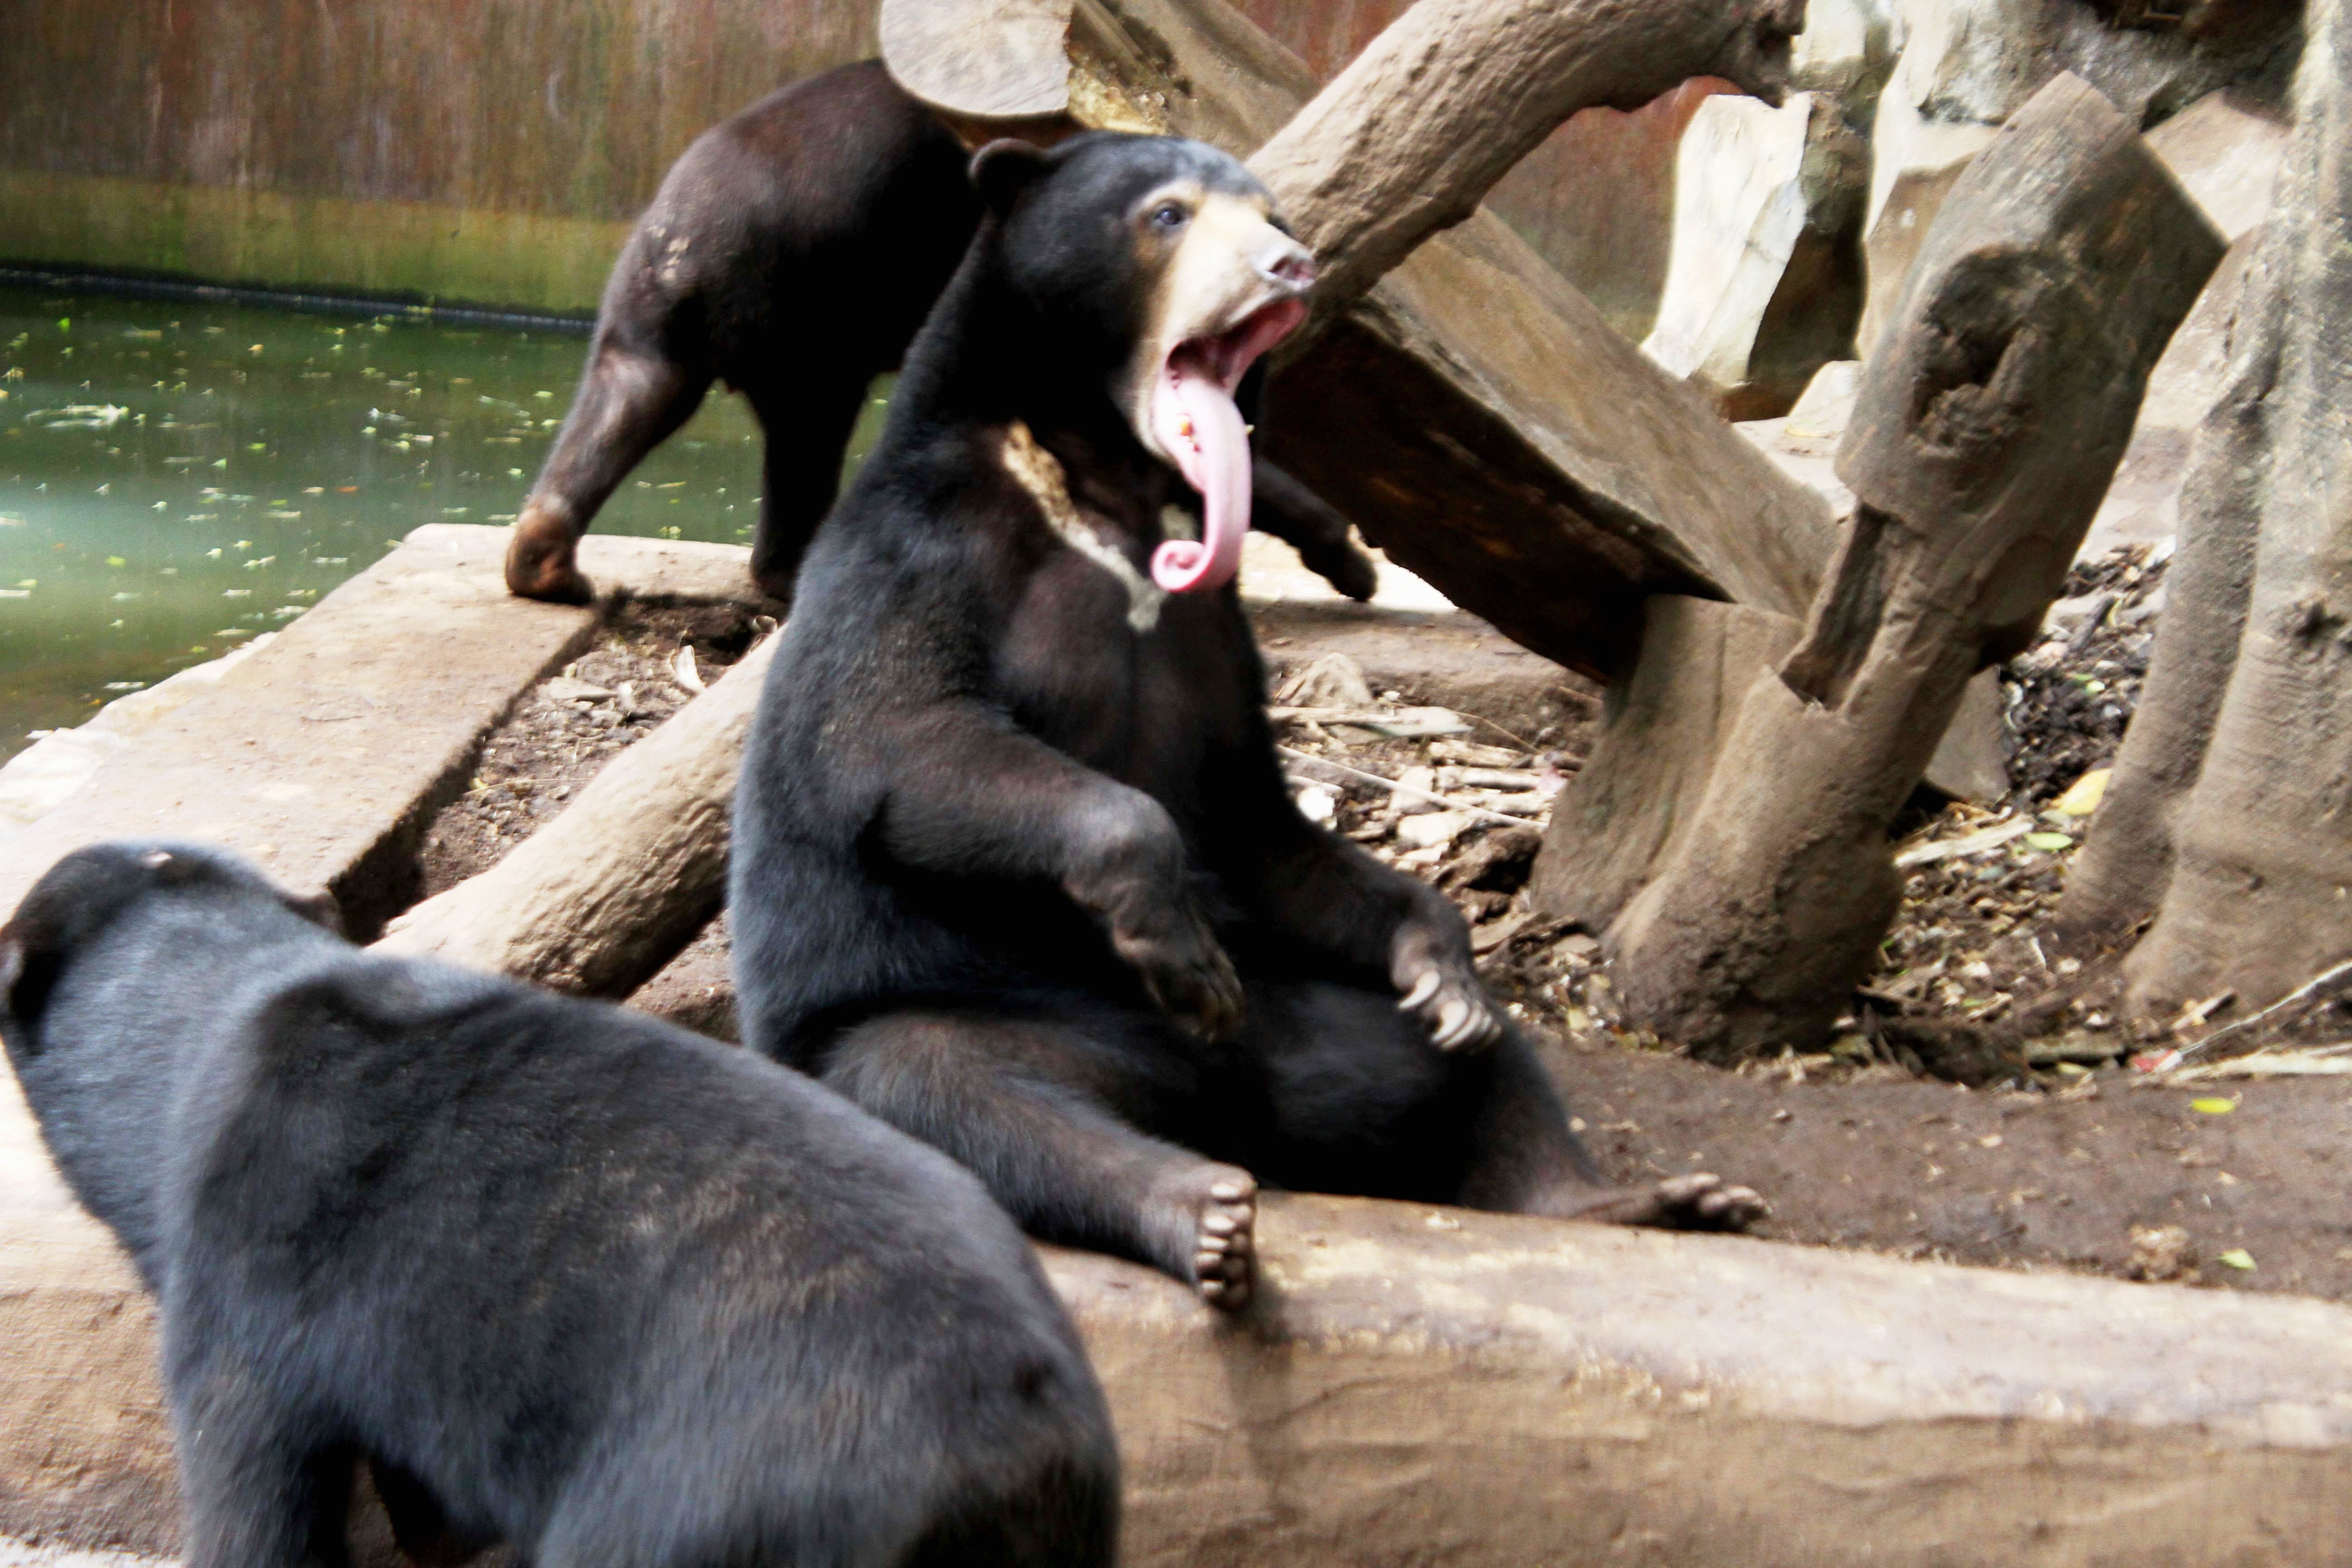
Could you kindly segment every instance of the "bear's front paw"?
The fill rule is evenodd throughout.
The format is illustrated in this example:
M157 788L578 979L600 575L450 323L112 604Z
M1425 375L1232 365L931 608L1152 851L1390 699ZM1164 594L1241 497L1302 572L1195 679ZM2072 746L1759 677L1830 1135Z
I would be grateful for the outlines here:
M1475 972L1465 942L1449 942L1433 933L1408 931L1399 935L1391 977L1400 991L1399 1009L1416 1017L1428 1032L1433 1045L1444 1051L1478 1051L1492 1047L1502 1037L1506 1019Z
M1161 930L1114 933L1114 944L1122 958L1137 970L1152 1002L1195 1037L1213 1042L1227 1039L1240 1027L1244 1013L1243 986L1231 961L1205 921L1188 910L1178 914Z

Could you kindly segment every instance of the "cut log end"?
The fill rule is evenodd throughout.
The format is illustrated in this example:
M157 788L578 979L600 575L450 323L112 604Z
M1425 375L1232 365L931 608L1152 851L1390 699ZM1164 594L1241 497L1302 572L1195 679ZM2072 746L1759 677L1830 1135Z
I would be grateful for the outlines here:
M1074 0L882 0L877 25L885 68L904 89L955 122L1046 121L1065 113L1070 105L1067 36Z

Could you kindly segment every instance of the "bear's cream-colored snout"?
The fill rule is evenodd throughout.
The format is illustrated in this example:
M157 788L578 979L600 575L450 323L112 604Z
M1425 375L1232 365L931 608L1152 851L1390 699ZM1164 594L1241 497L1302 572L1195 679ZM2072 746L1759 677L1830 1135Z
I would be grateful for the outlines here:
M1152 554L1151 580L1168 593L1214 591L1233 580L1252 505L1249 432L1233 395L1253 363L1302 321L1316 268L1311 254L1273 223L1266 199L1178 184L1154 194L1137 213L1139 253L1150 279L1139 342L1117 389L1120 405L1140 445L1175 468L1202 500L1200 539L1165 538Z
M1144 328L1118 388L1119 404L1141 443L1157 456L1174 461L1155 430L1152 409L1155 389L1178 359L1230 394L1254 362L1304 318L1304 300L1318 270L1311 252L1273 223L1265 200L1181 184L1155 194L1143 204L1141 246L1161 247L1145 303ZM1170 225L1160 216L1170 207L1181 210L1182 221Z

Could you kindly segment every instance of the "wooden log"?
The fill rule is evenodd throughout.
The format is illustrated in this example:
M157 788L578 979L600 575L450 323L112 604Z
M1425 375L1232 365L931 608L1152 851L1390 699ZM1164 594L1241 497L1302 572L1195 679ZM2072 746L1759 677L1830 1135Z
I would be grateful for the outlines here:
M1395 559L1523 645L1584 673L1604 674L1629 663L1640 640L1640 599L1658 591L1730 600L1800 616L1835 540L1827 507L1727 427L1700 395L1651 363L1497 217L1482 210L1424 242L1276 374L1262 426L1264 452L1349 516ZM1331 168L1330 177L1296 193L1317 213L1340 216L1400 190L1394 168L1362 166L1353 185L1341 161L1320 160L1284 126L1315 98L1317 120L1340 140L1377 134L1369 104L1339 81L1318 98L1311 72L1221 0L1076 0L1070 28L1072 116L1087 123L1117 123L1192 135L1244 155L1282 135L1292 169ZM1654 68L1664 74L1721 65L1735 35L1758 38L1748 86L1777 91L1768 35L1782 0L1693 7L1651 0L1650 5L1567 8L1614 37L1646 37L1656 16L1724 16L1694 26L1701 42ZM1474 205L1482 184L1381 228L1365 258L1389 254ZM1527 87L1528 104L1507 117L1510 138L1537 138L1580 102ZM1360 90L1390 101L1400 79L1392 67ZM1631 92L1594 69L1580 90ZM1413 134L1414 159L1454 156ZM1553 24L1532 8L1517 15L1547 37ZM1369 282L1360 265L1329 294ZM976 16L1000 1L954 0ZM1531 83L1541 63L1513 57ZM1468 184L1501 174L1478 163ZM1447 49L1448 69L1476 73ZM889 5L945 5L948 0L888 0ZM888 59L903 81L916 68Z
M2352 480L2343 432L2352 395L2352 5L2317 0L2302 12L2305 38L2294 94L2294 121L2272 208L2236 319L2230 385L2202 427L2181 503L2183 541L2147 685L2093 832L2091 874L2061 913L2095 935L2154 917L2123 963L2126 1008L2142 1018L2168 1019L2189 1004L2233 994L2237 1021L2297 993L2351 957L2352 816L2345 807L2352 766L2352 629L2346 595L2352 577Z
M1723 1058L1819 1041L1867 970L1899 900L1885 834L1977 669L2021 651L2034 635L2124 451L2149 371L2223 252L2224 242L2121 114L2080 79L2063 74L2021 109L1955 188L1927 238L1902 314L1870 363L1837 467L1859 504L1797 648L1749 687L1685 840L1610 932L1630 1016L1704 1055Z
M1530 899L1542 912L1574 920L1591 932L1603 933L1687 838L1734 717L1757 673L1778 666L1803 631L1795 618L1714 601L1664 595L1647 600L1641 655L1630 673L1610 688L1601 735L1584 763L1557 802L1530 885Z
M1700 804L1750 685L1780 664L1804 633L1802 622L1753 607L1661 595L1647 600L1640 658L1609 688L1600 737L1555 806L1529 887L1538 910L1576 921L1590 932L1607 933L1633 900L1674 861L1699 820ZM1958 797L1990 801L2007 792L2001 756L2006 737L1997 671L1988 668L1971 681L1922 782Z
M1320 268L1312 307L1323 320L1370 288L1431 235L1467 219L1496 184L1570 115L1594 105L1633 110L1696 76L1720 77L1776 103L1788 83L1790 40L1803 26L1804 0L1565 0L1532 6L1504 0L1417 0L1249 159L1299 237L1316 252Z
M775 638L771 636L652 734L614 757L564 811L489 869L416 906L392 922L376 947L385 952L430 956L581 994L616 997L633 991L682 949L721 907L735 779Z

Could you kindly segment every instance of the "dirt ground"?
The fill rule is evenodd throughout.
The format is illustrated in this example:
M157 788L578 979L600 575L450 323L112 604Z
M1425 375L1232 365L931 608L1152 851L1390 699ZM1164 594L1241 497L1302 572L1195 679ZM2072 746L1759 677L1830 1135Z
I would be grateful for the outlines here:
M731 606L682 606L632 603L618 606L593 650L523 696L487 741L470 788L439 814L426 832L421 861L423 897L431 897L489 868L564 805L614 755L646 735L691 698L676 668L681 645L692 647L696 675L707 682L740 658L755 636L752 613Z
M1988 807L1922 798L1897 826L1912 852L2003 827L2016 837L1916 865L1886 954L1832 1051L1721 1069L1691 1061L1619 1025L1597 940L1528 910L1523 888L1550 804L1589 752L1599 704L1580 699L1569 721L1526 738L1416 700L1414 691L1370 689L1351 663L1305 646L1279 647L1270 698L1301 809L1445 889L1465 910L1487 978L1543 1041L1596 1159L1619 1182L1708 1169L1762 1190L1775 1207L1760 1234L1798 1242L1992 1266L2045 1268L2352 1300L2352 1077L2174 1081L2182 1064L2213 1072L2197 1041L2231 1025L2231 1008L2135 1031L2115 1020L2110 964L2059 955L2048 921L2086 823L2069 791L2111 761L2135 703L2162 599L2164 559L2140 546L2075 572L2046 639L2003 671L2014 737L2010 798ZM631 608L567 675L604 696L551 680L525 700L488 744L478 786L446 811L428 835L428 892L487 867L624 747L687 700L669 670L683 638L707 673L740 657L753 630L732 612ZM631 1002L721 1039L736 1037L723 916ZM2352 1037L2352 1018L2331 989L2215 1047L2213 1059L2267 1047Z

